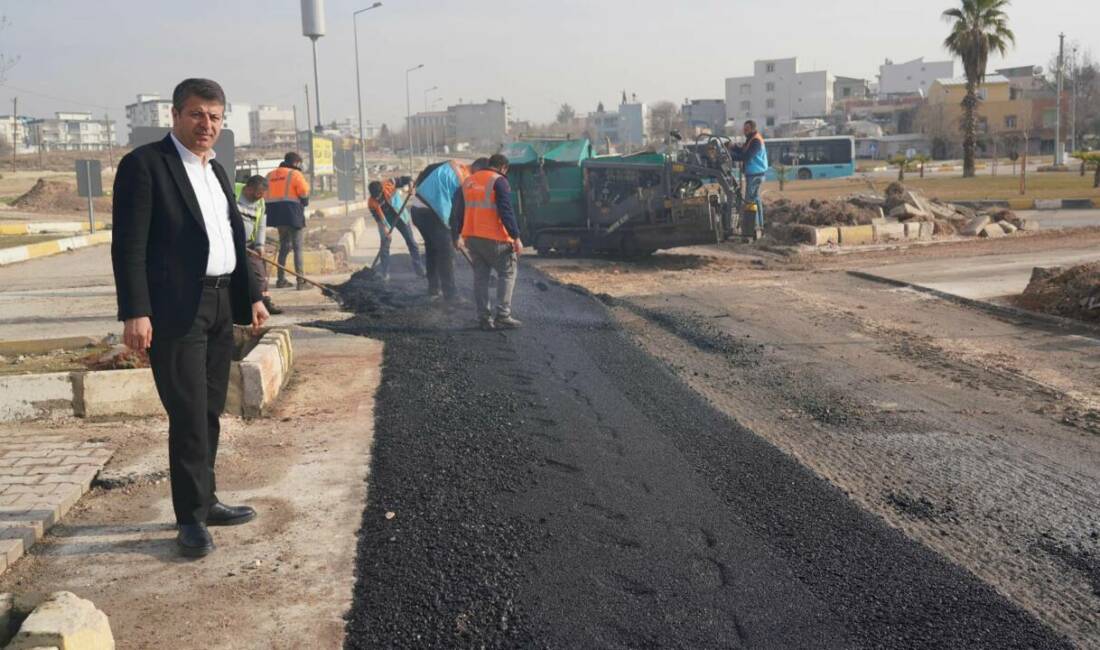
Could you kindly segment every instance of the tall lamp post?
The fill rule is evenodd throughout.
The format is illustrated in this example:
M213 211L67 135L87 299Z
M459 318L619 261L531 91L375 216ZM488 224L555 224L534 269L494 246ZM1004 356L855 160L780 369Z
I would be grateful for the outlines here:
M407 120L406 125L409 153L409 170L411 175L413 171L413 141L412 134L411 111L410 84L410 78L411 72L424 68L424 64L420 64L406 70L406 89L407 111Z
M383 2L376 2L369 7L353 12L353 26L355 49L355 58L357 99L361 161L361 172L363 187L363 197L366 198L368 194L368 175L366 161L366 157L361 89L360 61L358 44L357 21L358 15L365 12L382 6Z
M424 113L428 113L428 93L438 90L438 86L434 86L425 90L423 94L424 104ZM422 153L425 151L427 142L427 136L424 137L425 142L420 142L421 133L417 132L417 150ZM426 114L424 119L427 119Z
M303 35L309 38L312 43L313 63L315 82L315 94L317 125L315 131L321 133L323 123L321 118L316 44L318 39L325 35L324 6L323 0L301 0L301 6L303 30Z

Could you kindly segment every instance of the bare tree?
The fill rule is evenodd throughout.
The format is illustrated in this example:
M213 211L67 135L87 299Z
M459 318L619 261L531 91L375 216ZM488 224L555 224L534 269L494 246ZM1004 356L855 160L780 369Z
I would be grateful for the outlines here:
M570 124L576 117L576 111L569 103L563 103L560 107L556 119L557 124L562 125Z
M679 108L675 103L668 101L659 101L650 110L651 119L649 136L651 140L663 142L673 128L679 116Z
M7 78L7 74L18 62L20 57L17 55L13 55L0 51L0 84L6 83ZM0 35L9 27L11 26L11 22L6 15L0 15Z

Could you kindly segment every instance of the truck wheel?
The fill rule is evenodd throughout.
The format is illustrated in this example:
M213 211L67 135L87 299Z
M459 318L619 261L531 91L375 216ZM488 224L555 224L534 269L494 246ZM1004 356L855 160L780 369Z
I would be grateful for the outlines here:
M812 180L813 176L811 169L803 168L798 170L797 177L800 180Z

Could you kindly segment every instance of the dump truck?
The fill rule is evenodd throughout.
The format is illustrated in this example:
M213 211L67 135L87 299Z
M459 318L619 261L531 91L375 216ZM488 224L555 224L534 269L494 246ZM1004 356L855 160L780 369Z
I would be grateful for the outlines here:
M741 189L725 146L729 141L707 137L687 145L674 145L665 152L651 151L626 155L595 155L588 139L554 140L520 140L504 148L503 152L510 160L509 180L513 189L513 202L524 241L541 254L610 254L628 257L644 256L661 249L720 242L740 230Z

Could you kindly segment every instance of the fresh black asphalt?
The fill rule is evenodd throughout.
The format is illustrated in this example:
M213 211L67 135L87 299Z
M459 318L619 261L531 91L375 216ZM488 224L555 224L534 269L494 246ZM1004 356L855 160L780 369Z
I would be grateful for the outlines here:
M514 308L527 327L515 332L476 332L470 307L452 312L413 296L423 293L422 281L398 274L387 288L355 280L345 293L361 313L328 328L383 339L386 345L382 384L377 398L368 498L360 535L354 603L348 615L346 647L751 648L1059 648L1070 645L981 581L856 506L845 495L713 407L630 340L599 301L579 290L555 284L523 266Z

